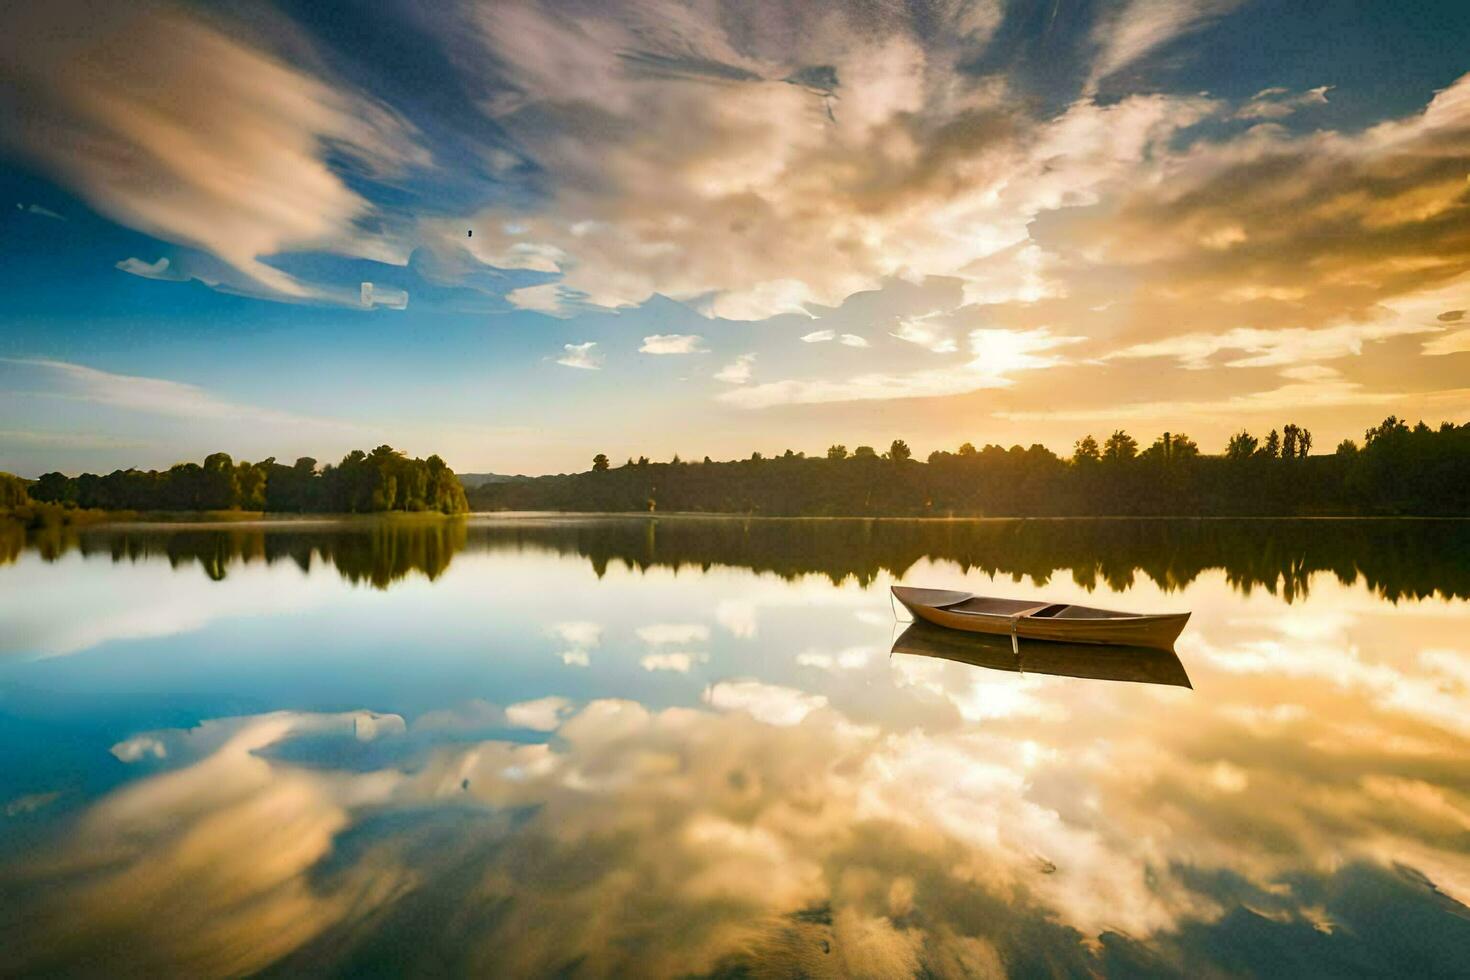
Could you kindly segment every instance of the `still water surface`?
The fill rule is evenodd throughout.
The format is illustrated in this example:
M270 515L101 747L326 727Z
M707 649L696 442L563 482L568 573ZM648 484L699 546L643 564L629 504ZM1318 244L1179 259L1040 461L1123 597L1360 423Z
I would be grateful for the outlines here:
M675 975L1464 975L1470 956L1470 525L1444 522L806 521L530 517L102 529L0 539L0 973ZM1097 678L1130 673L1116 664L1066 677L1043 650L985 650L990 668L900 652L887 587L897 582L1194 616L1156 684Z

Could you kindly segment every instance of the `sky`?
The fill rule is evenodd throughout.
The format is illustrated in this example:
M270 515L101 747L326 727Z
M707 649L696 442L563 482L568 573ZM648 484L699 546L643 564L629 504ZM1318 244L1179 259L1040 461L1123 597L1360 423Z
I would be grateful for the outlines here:
M1233 431L1305 424L1323 452L1387 416L1470 422L1470 6L1456 0L1405 5L1347 0L869 0L855 3L727 0L504 0L450 3L235 2L206 5L55 0L10 11L0 45L0 469L24 475L166 466L221 450L240 458L324 459L386 442L418 456L438 452L459 472L544 473L587 469L592 455L719 458L906 440L919 457L964 443L1043 444L1065 454L1083 434L1185 432L1215 453Z

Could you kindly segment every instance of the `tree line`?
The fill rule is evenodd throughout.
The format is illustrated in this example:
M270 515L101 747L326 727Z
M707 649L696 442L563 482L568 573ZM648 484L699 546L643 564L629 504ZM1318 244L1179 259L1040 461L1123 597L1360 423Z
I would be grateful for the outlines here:
M1313 438L1308 429L1291 423L1260 438L1244 430L1232 436L1221 455L1206 455L1186 433L1164 432L1145 447L1121 428L1100 442L1091 435L1077 441L1069 458L1041 446L963 445L953 452L936 451L919 463L904 440L896 440L881 454L872 447L833 445L820 457L790 450L770 458L758 452L744 460L655 463L644 457L613 467L605 454L597 454L589 472L482 486L468 494L474 510L534 510L739 513L778 516L1149 516L1470 515L1470 424L1412 425L1392 415L1367 431L1361 444L1345 439L1332 454L1312 454Z
M316 460L305 456L288 466L270 458L257 462L235 461L226 453L212 453L201 463L179 463L164 471L129 469L102 475L86 473L73 478L57 472L47 473L21 491L32 501L69 507L110 510L217 511L235 510L306 513L436 512L453 515L468 510L464 490L451 468L437 455L419 460L383 444L370 452L354 450L337 463L319 467ZM4 481L0 481L0 500L6 492Z

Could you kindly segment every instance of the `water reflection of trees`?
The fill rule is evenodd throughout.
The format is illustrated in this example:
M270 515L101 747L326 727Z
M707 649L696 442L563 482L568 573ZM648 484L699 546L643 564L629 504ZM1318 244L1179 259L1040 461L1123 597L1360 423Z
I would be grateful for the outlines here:
M1372 590L1389 599L1432 596L1470 597L1470 522L1393 520L999 520L993 521L787 520L614 517L610 518L423 522L367 519L318 524L200 527L118 526L102 529L51 528L32 532L0 528L0 561L14 561L27 546L49 561L73 551L126 562L163 558L176 567L196 563L210 578L224 579L233 565L288 560L308 571L318 561L335 567L346 579L384 588L414 572L436 579L459 551L541 550L588 559L599 576L618 564L630 569L738 567L789 578L812 573L867 584L885 575L901 576L925 558L953 562L962 568L1040 585L1063 574L1085 589L1128 587L1141 575L1168 591L1184 587L1204 573L1219 568L1238 591L1264 589L1292 601L1306 592L1311 575L1324 571L1349 584L1361 577Z
M165 560L174 568L196 565L212 580L225 580L233 566L288 561L309 572L316 563L334 567L347 580L383 589L415 572L435 580L448 566L454 555L466 547L466 527L462 520L413 522L367 519L301 526L190 526L175 529L156 525L81 529L53 526L32 532L29 544L47 561L75 552L85 557L108 556L114 563ZM0 535L0 558L9 553Z

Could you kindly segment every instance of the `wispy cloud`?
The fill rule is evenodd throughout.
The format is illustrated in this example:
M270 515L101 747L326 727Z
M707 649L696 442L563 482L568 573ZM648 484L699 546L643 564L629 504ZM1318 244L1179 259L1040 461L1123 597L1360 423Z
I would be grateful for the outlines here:
M554 316L563 316L567 315L562 286L556 283L547 283L519 288L506 293L505 299L513 306Z
M188 420L214 420L292 426L306 425L352 431L358 427L346 423L302 415L224 399L197 385L163 379L112 373L74 363L44 359L0 358L0 363L11 365L16 377L7 386L13 392L90 402L124 410Z
M701 346L703 339L700 335L687 334L645 335L639 352L659 355L671 355L701 353L706 351Z
M1328 104L1327 94L1333 87L1325 85L1300 92L1293 92L1283 87L1273 87L1261 90L1235 112L1235 118L1246 120L1274 120L1288 117L1301 109Z
M1112 15L1101 20L1093 36L1100 52L1092 70L1092 84L1134 64L1169 43L1206 25L1239 5L1242 0L1129 0Z
M1029 331L990 329L971 330L969 337L971 359L950 366L903 373L870 372L843 379L808 378L780 380L719 394L719 400L744 408L757 409L779 405L937 397L962 394L989 388L1007 387L1013 383L1012 373L1058 366L1065 361L1053 350L1080 341L1081 337L1057 336L1044 327Z
M823 329L810 332L800 337L801 341L807 343L820 343L832 341L837 336L836 331L829 329Z
M28 205L18 202L16 206L19 211L63 222L67 220L64 216L41 205L34 203Z
M74 0L57 0L41 12L13 19L0 44L12 85L0 90L0 105L11 122L9 139L28 158L107 216L139 231L214 254L275 296L300 299L313 296L316 289L259 259L296 248L324 248L352 254L370 254L360 222L372 208L328 163L327 152L352 159L363 179L429 163L410 126L371 99L326 82L300 67L311 58L289 61L244 40L246 31L233 32L184 8L161 5L109 12Z
M594 349L598 346L596 342L590 341L578 344L563 344L564 355L556 359L556 363L568 367L586 370L599 370L601 366L601 356L594 353Z
M1306 362L1336 359L1361 354L1364 344L1402 336L1442 331L1443 327L1394 320L1380 322L1346 323L1319 329L1292 328L1274 329L1236 328L1218 334L1190 333L1130 346L1106 355L1105 359L1175 358L1186 369L1201 370L1211 368L1214 355L1232 351L1243 354L1223 361L1225 366L1247 368L1299 365Z

